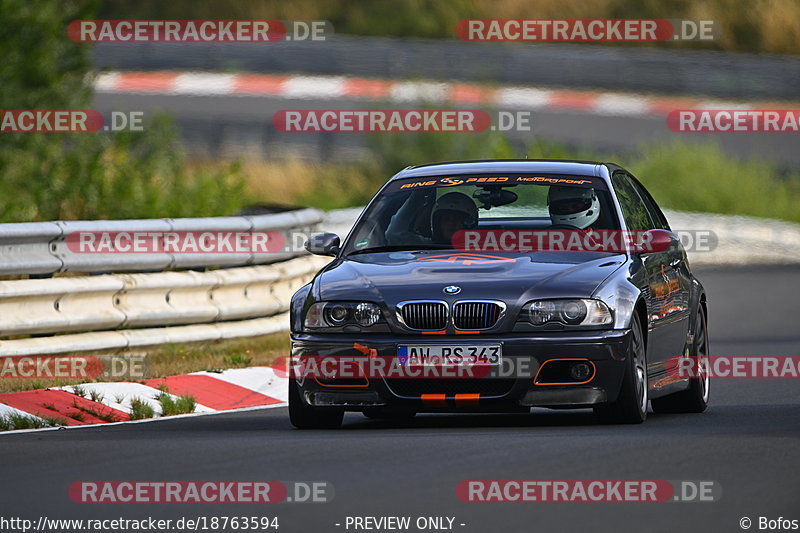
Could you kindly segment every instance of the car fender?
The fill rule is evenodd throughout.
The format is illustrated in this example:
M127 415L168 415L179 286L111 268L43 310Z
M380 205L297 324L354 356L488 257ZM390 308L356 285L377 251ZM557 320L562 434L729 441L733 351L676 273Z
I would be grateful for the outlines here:
M302 322L304 314L306 302L310 293L312 283L308 283L295 292L291 299L290 306L290 329L292 333L298 333L302 331Z
M603 301L609 306L613 314L613 329L629 329L637 302L643 297L642 292L638 285L643 286L645 274L641 264L635 261L629 260L604 280L593 293L592 297Z
M701 302L705 300L706 307L707 305L707 300L705 290L702 284L692 275L691 282L689 303L690 309L689 335L687 337L687 349L691 350L691 341L693 341L695 332L694 329L696 318L701 306ZM708 316L706 316L706 320L708 320Z

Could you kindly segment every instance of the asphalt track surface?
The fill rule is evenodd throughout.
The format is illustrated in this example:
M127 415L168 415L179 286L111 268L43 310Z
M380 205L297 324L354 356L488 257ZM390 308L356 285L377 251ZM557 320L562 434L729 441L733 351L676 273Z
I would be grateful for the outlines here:
M223 156L252 156L260 152L265 156L273 157L280 152L308 159L359 160L365 156L366 134L348 133L279 133L272 127L272 116L280 110L315 109L386 109L419 108L420 104L397 105L342 98L330 99L296 99L271 96L199 96L152 94L95 93L91 107L107 116L112 111L145 111L145 118L158 111L173 114L186 148L190 153ZM505 112L530 111L531 131L509 131L508 136L522 147L537 139L560 143L577 149L589 147L600 153L623 154L634 150L642 144L681 141L692 144L716 143L731 157L751 157L773 162L781 168L790 169L800 167L800 153L797 149L797 133L678 133L668 130L665 117L649 115L608 116L568 110L504 108ZM494 110L487 109L495 121ZM477 106L460 106L466 110Z
M639 426L598 426L589 411L535 411L530 415L421 415L411 421L396 423L373 421L354 414L346 417L343 429L335 431L300 431L290 428L285 408L216 415L140 424L7 435L0 435L0 460L3 482L0 491L0 515L34 518L124 518L239 515L279 516L281 531L344 531L345 516L455 516L455 531L473 532L590 531L740 531L739 518L750 516L757 531L759 517L800 519L800 381L792 379L712 380L712 403L702 415L653 415ZM775 266L697 270L709 293L711 350L716 355L800 355L799 303L796 289L800 267ZM328 481L336 488L331 503L256 505L89 505L72 503L66 489L76 480L237 480ZM465 503L455 497L455 484L464 479L633 479L714 480L722 485L722 499L713 503Z

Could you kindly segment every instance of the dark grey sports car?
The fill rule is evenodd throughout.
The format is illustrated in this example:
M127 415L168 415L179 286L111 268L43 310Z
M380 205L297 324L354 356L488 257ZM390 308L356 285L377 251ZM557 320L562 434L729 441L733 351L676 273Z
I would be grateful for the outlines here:
M292 424L299 428L339 427L345 411L359 411L370 417L406 417L420 412L529 411L531 407L592 408L601 420L616 423L640 423L646 419L649 402L655 412L702 412L707 406L710 385L706 376L689 378L672 371L676 360L704 361L708 356L706 294L688 265L685 250L651 195L630 173L615 164L577 161L505 160L433 164L406 168L387 182L368 205L343 244L333 233L314 235L305 245L310 252L336 258L293 296L291 304L292 363L289 384L289 409Z

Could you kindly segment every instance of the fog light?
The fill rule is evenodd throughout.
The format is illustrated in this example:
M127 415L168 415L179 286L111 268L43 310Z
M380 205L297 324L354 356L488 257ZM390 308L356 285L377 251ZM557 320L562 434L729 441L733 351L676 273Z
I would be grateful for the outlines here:
M592 366L588 363L584 362L578 362L571 365L569 370L571 378L576 381L582 382L589 380L592 376L594 371Z

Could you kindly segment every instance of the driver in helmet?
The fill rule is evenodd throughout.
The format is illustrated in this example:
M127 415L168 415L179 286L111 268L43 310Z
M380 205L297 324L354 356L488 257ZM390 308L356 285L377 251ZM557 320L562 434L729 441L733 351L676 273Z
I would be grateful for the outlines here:
M457 192L450 192L437 199L432 209L431 216L431 228L432 242L437 243L450 244L455 233L461 230L477 227L478 215L478 208L474 201L467 195Z
M432 207L429 222L430 226L430 237L421 234L408 228L410 222L415 216L414 212L421 209L420 204L412 197L398 211L392 219L385 234L388 244L434 244L451 245L454 234L461 230L476 228L478 220L478 209L476 204L468 195L457 192L449 192L437 199Z
M597 221L600 215L600 204L595 190L591 188L551 186L548 193L548 207L551 221L554 226L566 226L584 230L590 230L592 225Z

